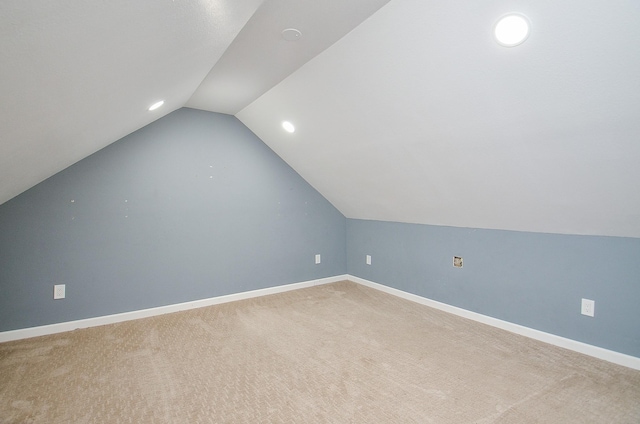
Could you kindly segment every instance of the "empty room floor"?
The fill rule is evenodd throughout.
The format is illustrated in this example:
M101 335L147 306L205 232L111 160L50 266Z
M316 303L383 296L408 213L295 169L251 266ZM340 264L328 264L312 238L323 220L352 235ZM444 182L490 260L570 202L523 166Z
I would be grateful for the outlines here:
M640 372L602 361L465 319L346 281L138 320L0 344L0 423L255 423L266 422L301 423L640 423Z

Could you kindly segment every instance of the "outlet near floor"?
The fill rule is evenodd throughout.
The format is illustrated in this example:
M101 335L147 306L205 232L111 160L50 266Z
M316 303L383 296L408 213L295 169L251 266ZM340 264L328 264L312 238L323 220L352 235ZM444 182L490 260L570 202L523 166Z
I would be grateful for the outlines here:
M585 315L586 316L594 317L595 302L594 300L586 299L582 298L581 309L581 314Z
M315 257L315 264L320 264L321 262L321 256L320 254L316 254Z
M66 295L66 288L64 284L59 284L61 285L54 285L54 299L64 299Z

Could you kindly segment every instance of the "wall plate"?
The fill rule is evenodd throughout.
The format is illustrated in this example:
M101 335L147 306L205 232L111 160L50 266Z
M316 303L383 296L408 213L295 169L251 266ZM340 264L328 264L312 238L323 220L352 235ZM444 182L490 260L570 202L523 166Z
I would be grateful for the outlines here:
M66 288L64 284L60 284L58 285L54 285L54 299L64 299L66 295Z
M587 316L594 317L595 304L595 300L585 299L583 297L581 305L581 314Z

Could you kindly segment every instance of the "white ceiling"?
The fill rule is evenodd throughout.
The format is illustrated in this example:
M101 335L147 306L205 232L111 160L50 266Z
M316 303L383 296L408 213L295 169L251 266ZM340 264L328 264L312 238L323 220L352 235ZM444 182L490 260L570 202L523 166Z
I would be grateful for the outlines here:
M240 32L230 47L216 64L185 106L189 107L229 114L235 114L308 61L334 43L390 0L267 0L258 9L249 22ZM293 27L303 34L294 42L285 40L282 36L282 31Z
M633 1L458 1L393 0L346 36L236 115L348 217L391 221L540 232L607 235L640 237L640 24L640 3ZM522 46L503 48L492 40L492 27L499 16L512 11L522 12L532 21L531 36ZM295 123L296 133L286 135L278 125L284 118Z
M1 0L0 9L0 204L68 166L167 113L183 106L260 4L261 0L225 1L120 0L98 1L74 0ZM150 113L146 110L153 102L166 98L164 109Z
M100 148L182 106L234 114L348 217L443 225L559 233L640 237L640 25L640 3L632 0L513 1L341 0L310 1L290 0L152 0L93 2L78 0L2 0L0 9L0 204ZM527 15L533 24L530 38L520 46L506 49L493 42L491 28L499 16L513 10ZM291 27L303 31L297 42L282 41L281 30ZM294 135L283 132L279 123L286 118L298 127ZM152 114L146 108L160 97L168 102Z

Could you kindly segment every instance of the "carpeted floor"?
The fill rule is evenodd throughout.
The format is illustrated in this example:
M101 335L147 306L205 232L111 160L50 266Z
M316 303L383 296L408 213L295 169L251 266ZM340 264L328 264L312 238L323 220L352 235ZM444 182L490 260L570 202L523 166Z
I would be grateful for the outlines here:
M0 423L461 423L640 423L640 372L571 352L419 305L347 281L135 321L0 344Z

